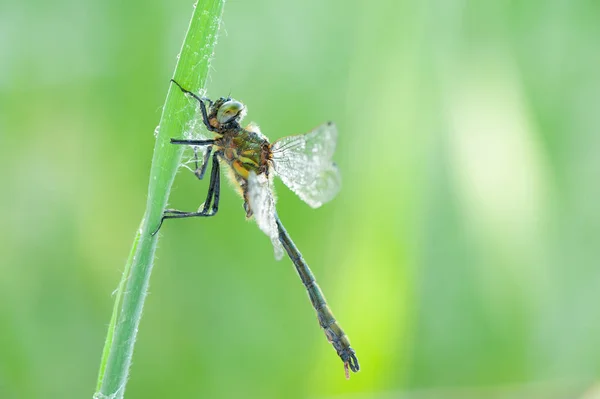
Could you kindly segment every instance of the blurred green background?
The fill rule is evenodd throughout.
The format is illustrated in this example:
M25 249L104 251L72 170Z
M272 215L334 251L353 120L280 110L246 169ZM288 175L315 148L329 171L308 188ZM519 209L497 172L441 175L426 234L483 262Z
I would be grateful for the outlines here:
M339 197L314 211L278 182L279 214L316 275L333 309L356 349L363 370L345 381L342 364L318 327L312 308L289 260L274 261L270 240L252 223L245 222L240 197L225 184L218 216L207 220L168 221L163 229L127 389L127 398L551 398L592 397L600 368L600 209L600 3L596 1L341 1L228 1L207 95L214 97L229 94L247 103L249 115L270 139L306 131L324 121L335 120L340 132L336 158L345 180ZM15 2L0 3L0 226L0 398L91 398L94 388L115 289L143 212L156 124L192 9L190 0L132 2L71 0ZM169 203L178 209L194 209L204 198L207 185L182 168Z

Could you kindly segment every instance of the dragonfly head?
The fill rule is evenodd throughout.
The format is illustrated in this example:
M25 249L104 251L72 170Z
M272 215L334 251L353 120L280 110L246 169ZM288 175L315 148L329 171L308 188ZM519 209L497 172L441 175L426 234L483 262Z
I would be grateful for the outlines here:
M213 112L216 111L216 118L219 124L224 125L233 122L240 122L245 115L246 111L245 105L240 102L233 99L227 98L223 98L214 103L214 108Z

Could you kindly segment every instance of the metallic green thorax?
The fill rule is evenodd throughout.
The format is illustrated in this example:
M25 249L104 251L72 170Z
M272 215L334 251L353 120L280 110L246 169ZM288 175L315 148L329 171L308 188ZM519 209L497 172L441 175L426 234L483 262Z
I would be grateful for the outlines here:
M268 161L270 157L270 145L267 138L262 134L257 125L251 124L243 128L239 125L246 111L242 103L229 99L221 98L212 104L208 117L209 124L215 128L217 137L215 142L216 150L222 152L222 158L234 171L238 184L244 186L251 170L257 174L268 173Z
M251 125L243 129L241 129L238 134L231 139L231 148L237 148L237 159L245 166L248 171L254 171L257 175L266 172L268 168L268 164L270 145L267 139L258 130L256 126ZM256 129L255 131L250 129Z

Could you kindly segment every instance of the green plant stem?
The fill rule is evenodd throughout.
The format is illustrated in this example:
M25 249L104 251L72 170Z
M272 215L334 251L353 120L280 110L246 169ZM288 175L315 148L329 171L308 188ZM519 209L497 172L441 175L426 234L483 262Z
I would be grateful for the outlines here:
M136 336L149 283L158 236L151 234L158 226L168 199L169 193L180 162L183 150L182 146L174 146L169 143L171 137L181 137L186 126L196 113L196 105L188 100L176 86L170 84L161 119L155 146L151 169L147 205L141 228L136 236L132 250L117 293L115 306L105 344L100 368L96 398L123 398L133 352ZM204 89L223 11L224 0L200 0L196 6L180 54L173 77L178 82L189 90L199 92Z
M131 267L141 235L141 231L143 223L143 220L140 227L136 233L133 244L120 281L115 297L115 301L113 307L113 311L109 325L108 333L106 339L102 355L96 391L99 392L101 388L101 384L103 380L107 362L114 337L114 333L119 313L125 286L129 278Z

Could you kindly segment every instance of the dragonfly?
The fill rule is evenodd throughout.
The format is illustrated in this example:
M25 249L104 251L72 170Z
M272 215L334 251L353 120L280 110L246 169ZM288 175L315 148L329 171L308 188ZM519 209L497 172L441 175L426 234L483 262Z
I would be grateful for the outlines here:
M356 354L344 332L327 304L325 297L307 263L280 220L275 207L276 203L272 181L275 174L289 188L311 207L316 208L329 201L338 193L341 185L340 173L332 159L337 139L337 128L332 122L328 122L305 134L284 137L272 143L261 132L257 124L251 123L243 128L240 124L247 111L244 104L234 99L221 97L215 101L197 95L171 80L186 95L196 100L199 104L203 124L214 137L210 139L170 139L171 144L192 146L194 150L195 176L203 180L212 153L212 168L206 200L197 211L189 212L172 209L166 209L154 234L159 230L165 220L195 217L212 217L218 213L220 190L220 169L223 164L229 171L229 177L243 198L246 218L254 218L258 226L271 240L276 260L282 259L284 249L293 263L311 301L321 328L343 362L346 379L350 375L349 370L356 373L360 368ZM204 151L202 162L198 156L198 147Z

